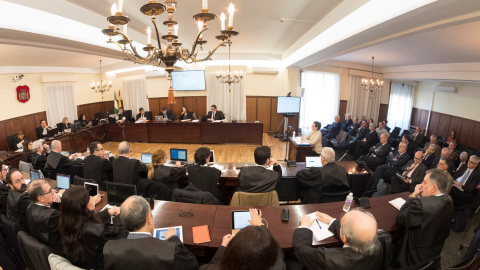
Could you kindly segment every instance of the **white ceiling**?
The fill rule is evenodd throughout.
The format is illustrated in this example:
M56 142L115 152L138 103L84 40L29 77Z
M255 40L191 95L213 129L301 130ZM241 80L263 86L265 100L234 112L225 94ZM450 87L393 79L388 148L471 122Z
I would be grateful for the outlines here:
M294 61L292 65L303 67L331 61L370 65L371 56L375 56L375 66L384 68L425 64L458 63L480 62L480 0L439 0L385 21L366 30L329 45L305 58ZM210 11L219 17L222 11L227 13L228 4L233 1L235 6L234 30L239 31L239 35L233 38L232 59L249 61L256 60L274 61L279 64L291 51L301 51L302 46L362 6L376 0L357 0L353 1L331 0L244 0L238 1L209 0ZM81 23L100 30L108 26L106 19L110 12L110 7L114 0L69 0L65 1L51 0L34 1L28 0L0 0L0 52L1 66L26 66L80 68L98 71L98 60L102 59L104 70L113 70L133 66L133 63L123 61L123 55L118 49L107 43L108 37L101 35L93 42L81 41L66 37L66 33L80 37L83 32L76 29L59 31L58 35L50 35L15 29L15 22L2 22L2 4L16 4L70 19L75 22ZM178 0L179 4L174 19L180 24L179 35L184 47L189 48L197 31L193 15L200 12L201 0ZM140 13L139 9L148 0L124 0L124 12L130 19L128 34L134 40L146 44L145 28L151 24L150 18ZM219 33L219 18L208 24L210 29L203 36L209 41L204 47L205 51L210 50L218 44L214 37ZM213 56L214 60L228 59L227 48L220 48ZM161 35L165 33L166 28L162 23L168 15L162 14L157 19ZM280 17L318 22L317 23L294 21L279 22ZM398 0L382 0L397 4ZM3 7L3 12L9 12Z

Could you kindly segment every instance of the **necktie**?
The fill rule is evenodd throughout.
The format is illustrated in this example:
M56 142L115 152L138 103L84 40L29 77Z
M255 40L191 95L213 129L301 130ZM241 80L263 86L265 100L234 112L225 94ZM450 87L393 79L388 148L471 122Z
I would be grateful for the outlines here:
M417 167L417 165L414 165L416 166L411 169L407 169L403 174L403 177L407 177L409 173Z
M212 119L216 118L215 117L215 112L213 112L212 115Z
M467 171L460 180L459 182L463 185L464 185L464 183L468 178L469 175L471 171L470 169L467 169Z

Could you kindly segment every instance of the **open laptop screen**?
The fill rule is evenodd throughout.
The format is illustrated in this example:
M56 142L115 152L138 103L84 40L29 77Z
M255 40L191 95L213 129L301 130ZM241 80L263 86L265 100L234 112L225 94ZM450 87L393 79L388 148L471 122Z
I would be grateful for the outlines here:
M171 148L170 151L170 158L171 160L180 161L187 161L187 149L181 149Z
M321 158L320 156L309 156L305 157L305 163L307 168L314 167L322 167Z
M70 177L69 175L57 174L56 180L57 182L57 188L62 189L69 189L70 185Z
M147 165L151 163L152 158L152 154L146 153L142 153L141 160L141 162Z
M32 182L38 179L40 179L40 177L39 172L34 170L30 170L30 181Z
M122 204L127 198L133 195L137 195L136 186L134 185L124 184L118 183L106 182L107 184L107 200L108 204L112 205L116 205L118 206Z

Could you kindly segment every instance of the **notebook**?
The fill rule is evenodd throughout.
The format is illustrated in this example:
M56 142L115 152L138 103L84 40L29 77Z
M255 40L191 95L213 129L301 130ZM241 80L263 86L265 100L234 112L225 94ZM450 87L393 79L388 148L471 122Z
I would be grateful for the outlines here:
M202 243L206 243L211 241L208 225L204 225L202 226L192 227L193 233L193 242L196 244Z
M397 198L388 202L398 210L400 210L403 205L406 201L402 198Z
M316 220L310 227L313 233L313 238L317 241L321 241L325 239L334 235L331 231L328 230L329 225L320 221ZM307 215L310 217L310 220L316 219L316 212L314 212ZM312 244L313 246L314 242L312 238Z

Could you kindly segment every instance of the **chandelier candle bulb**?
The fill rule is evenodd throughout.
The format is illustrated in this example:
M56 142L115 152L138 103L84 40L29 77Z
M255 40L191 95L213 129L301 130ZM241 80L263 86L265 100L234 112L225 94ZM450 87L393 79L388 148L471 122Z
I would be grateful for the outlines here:
M118 12L120 12L121 13L123 9L123 0L119 0L118 3Z
M199 32L202 30L203 26L203 22L202 21L198 21L197 23ZM203 36L203 34L201 34L200 37L201 39Z
M117 5L115 2L113 5L112 3L111 10L110 8L111 14L112 16L116 14L117 10Z
M151 44L151 28L149 27L147 27L147 46L150 46Z
M127 35L127 24L123 25L123 32L126 37Z
M229 27L233 28L233 23L234 13L235 9L233 3L230 3L228 10L229 12L229 16L228 27L231 28Z
M178 36L178 30L179 26L177 25L175 25L174 28L174 35Z
M202 0L202 9L207 10L208 10L208 0Z
M224 13L222 12L220 17L221 23L221 31L225 30L225 19L226 17Z

